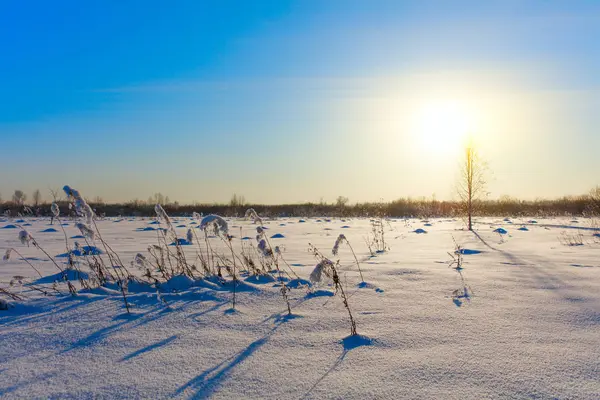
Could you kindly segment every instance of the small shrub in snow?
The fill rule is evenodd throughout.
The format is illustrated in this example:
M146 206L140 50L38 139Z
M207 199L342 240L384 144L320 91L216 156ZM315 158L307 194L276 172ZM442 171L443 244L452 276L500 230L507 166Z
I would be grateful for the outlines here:
M331 279L334 285L336 294L340 294L342 301L349 315L351 336L357 335L356 324L349 306L348 299L338 273L339 261L335 264L321 253L316 247L311 244L309 244L311 252L319 261L311 273L310 279L313 284L321 283L324 277Z
M472 295L472 291L470 287L466 282L463 273L463 254L464 252L462 246L458 245L454 239L455 247L455 251L452 253L448 252L451 259L448 263L449 267L454 269L458 274L460 278L461 282L461 287L457 289L452 292L451 296L455 304L458 306L462 305L462 299L470 301Z

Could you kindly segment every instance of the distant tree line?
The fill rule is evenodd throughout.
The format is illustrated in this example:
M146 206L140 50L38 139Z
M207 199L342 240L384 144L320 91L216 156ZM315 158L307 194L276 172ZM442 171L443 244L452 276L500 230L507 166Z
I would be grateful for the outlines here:
M154 208L155 203L161 203L167 212L174 216L190 216L195 212L233 217L242 217L248 208L253 208L259 215L267 217L314 217L321 216L344 217L416 217L421 218L458 217L464 215L464 201L440 201L433 198L402 198L389 202L367 202L350 204L347 197L339 196L334 203L314 203L267 205L247 203L244 196L234 195L228 204L201 204L185 205L169 201L168 197L158 193L146 201L135 200L118 204L107 204L98 197L87 200L98 216L138 216L151 217L155 215ZM600 215L600 185L585 195L577 196L567 196L555 199L520 200L507 195L495 200L474 200L472 206L474 216L583 216ZM9 201L3 201L0 196L0 209L5 216L50 216L50 202L44 202L38 190L34 192L29 203L23 190L16 190ZM62 215L72 215L67 202L57 199Z

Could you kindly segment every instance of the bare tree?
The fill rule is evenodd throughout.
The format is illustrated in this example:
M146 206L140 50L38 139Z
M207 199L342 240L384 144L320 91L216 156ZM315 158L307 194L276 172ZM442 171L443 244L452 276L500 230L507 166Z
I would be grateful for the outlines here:
M467 217L467 226L468 230L472 230L472 219L474 208L474 203L485 193L486 183L485 176L487 169L487 165L480 157L475 145L471 141L465 149L464 157L461 162L460 167L460 176L457 191L465 213Z
M154 195L149 197L147 202L152 205L153 204L166 204L168 201L168 195L166 200L165 197L162 193L158 192L160 193L155 193Z
M242 195L238 195L235 193L234 193L230 201L230 206L234 207L243 206L246 204L246 201L244 196Z
M36 189L33 193L32 198L34 207L38 207L38 206L41 202L41 193L39 189Z
M12 197L12 201L16 204L19 205L23 205L27 197L25 193L21 190L15 190L15 191Z
M350 200L346 197L342 196L338 196L336 200L336 207L340 208L340 209L345 207L349 201Z

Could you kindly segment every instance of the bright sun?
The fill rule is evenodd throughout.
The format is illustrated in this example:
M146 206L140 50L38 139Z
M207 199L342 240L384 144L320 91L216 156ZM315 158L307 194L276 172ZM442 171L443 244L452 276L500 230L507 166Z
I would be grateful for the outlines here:
M433 101L424 104L416 114L415 118L413 131L420 146L425 150L429 150L437 153L444 152L451 152L460 147L471 133L473 126L473 116L465 105L458 102L444 100L446 101Z

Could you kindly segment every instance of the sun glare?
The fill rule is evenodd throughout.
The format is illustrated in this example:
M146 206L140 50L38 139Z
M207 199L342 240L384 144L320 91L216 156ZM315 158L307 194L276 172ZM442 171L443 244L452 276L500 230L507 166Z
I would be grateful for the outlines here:
M461 146L472 133L473 127L473 116L465 105L458 102L450 101L436 101L425 103L416 114L413 131L419 146L425 150L429 150L437 153L446 152L451 152Z

